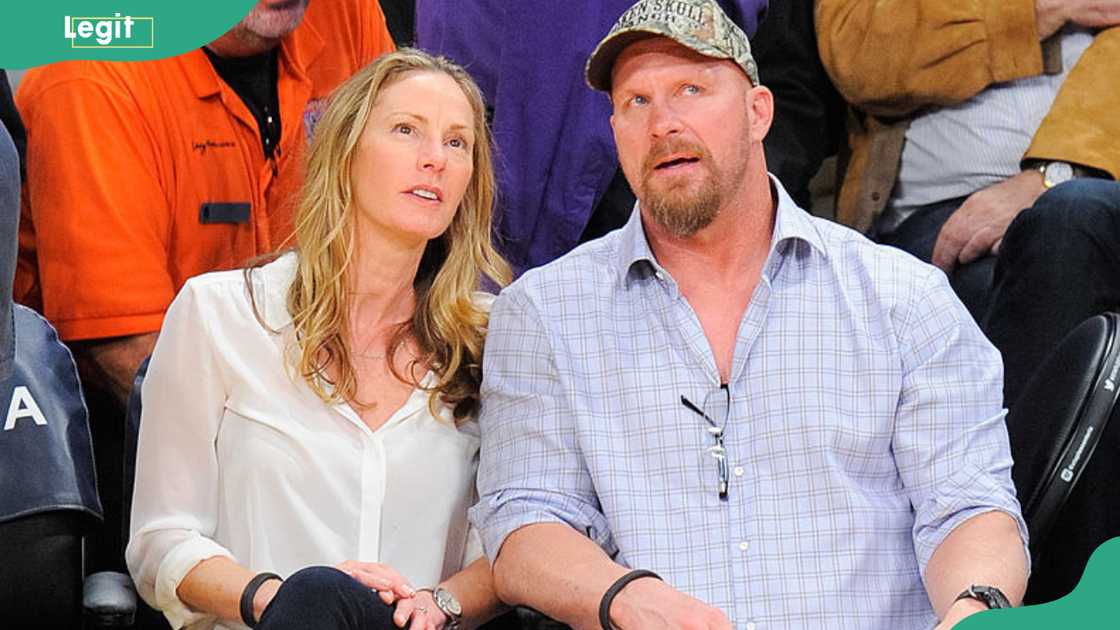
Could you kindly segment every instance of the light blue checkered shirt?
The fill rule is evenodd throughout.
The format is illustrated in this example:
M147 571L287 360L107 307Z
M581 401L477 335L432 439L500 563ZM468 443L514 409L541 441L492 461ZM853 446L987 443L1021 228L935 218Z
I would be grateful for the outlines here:
M717 498L716 462L705 450L713 443L700 416L682 406L681 395L699 405L719 384L718 370L699 321L668 272L653 258L637 211L625 227L525 276L501 293L492 312L484 362L480 503L471 511L492 559L508 534L527 523L562 522L586 534L624 566L655 570L671 585L725 611L738 628L930 628L936 621L921 578L933 551L959 523L982 512L999 509L1014 516L1027 539L1010 475L1012 463L1004 420L1001 360L949 288L943 273L897 250L878 246L846 228L811 217L793 203L775 180L779 203L769 259L739 329L730 381L731 409L725 435L732 481L727 502Z

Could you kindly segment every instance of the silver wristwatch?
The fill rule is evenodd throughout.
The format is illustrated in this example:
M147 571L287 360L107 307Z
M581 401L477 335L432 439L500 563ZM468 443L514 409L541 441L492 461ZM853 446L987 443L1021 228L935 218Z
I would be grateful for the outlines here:
M460 627L462 618L462 609L460 604L456 597L448 590L440 586L432 588L418 589L421 591L426 591L430 592L436 605L444 615L449 619L445 627L446 630L455 630Z
M1028 160L1025 168L1035 169L1040 172L1043 178L1043 184L1046 190L1074 179L1093 176L1090 170L1064 161Z

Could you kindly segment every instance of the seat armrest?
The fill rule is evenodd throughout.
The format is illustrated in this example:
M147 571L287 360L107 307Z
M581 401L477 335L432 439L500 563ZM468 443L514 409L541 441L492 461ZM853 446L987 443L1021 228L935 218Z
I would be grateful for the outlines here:
M83 587L83 612L87 628L124 628L133 626L137 608L137 595L131 580L126 574L116 572L104 571L89 575L85 579Z

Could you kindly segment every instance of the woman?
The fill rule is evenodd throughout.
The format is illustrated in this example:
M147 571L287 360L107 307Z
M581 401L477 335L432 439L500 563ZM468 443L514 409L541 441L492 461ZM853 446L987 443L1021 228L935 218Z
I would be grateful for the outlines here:
M509 270L490 244L494 185L484 107L479 90L459 66L419 51L404 50L382 57L338 88L316 130L296 219L296 249L252 270L205 274L188 282L168 311L145 381L128 565L141 594L177 627L202 628L248 625L265 628L402 627L433 629L455 626L459 607L463 626L475 626L499 611L488 567L464 514L472 501L479 442L473 416L477 408L482 346L488 302L475 292L483 275L502 285Z

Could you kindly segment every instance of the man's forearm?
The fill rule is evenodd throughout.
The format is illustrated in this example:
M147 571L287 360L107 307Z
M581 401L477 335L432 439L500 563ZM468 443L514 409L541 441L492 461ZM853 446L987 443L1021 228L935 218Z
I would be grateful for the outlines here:
M955 529L935 551L926 568L926 582L928 594L939 619L944 617L958 595L973 584L998 587L1015 606L1020 603L1025 592L1027 579L1027 563L1024 544L1014 520L1007 513L992 511L970 518Z
M127 404L137 369L142 361L152 353L158 333L148 333L132 336L71 342L80 369L84 386L98 387L110 393L123 404Z
M598 608L603 593L620 577L628 572L626 568L612 561L597 544L566 525L555 523L526 525L512 533L505 541L494 565L495 581L499 597L510 604L527 606L578 629L599 629Z

